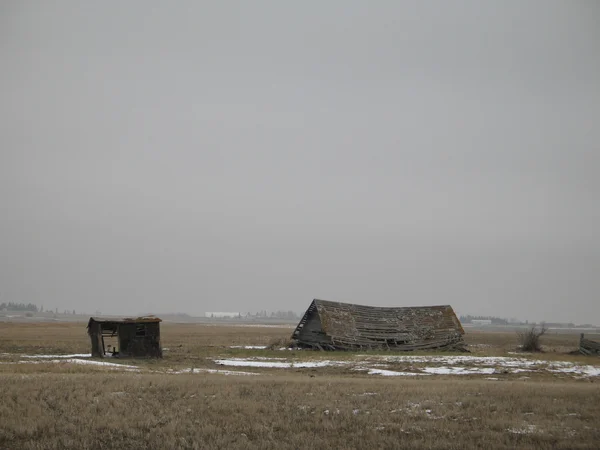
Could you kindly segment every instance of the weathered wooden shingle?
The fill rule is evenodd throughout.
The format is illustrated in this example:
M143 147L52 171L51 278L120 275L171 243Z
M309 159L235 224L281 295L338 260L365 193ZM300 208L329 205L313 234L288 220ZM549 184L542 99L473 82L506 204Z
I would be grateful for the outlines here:
M372 349L382 348L386 349L407 350L442 348L464 350L463 329L451 306L393 307L374 307L315 299L311 304L295 330L292 336L299 346L329 350Z

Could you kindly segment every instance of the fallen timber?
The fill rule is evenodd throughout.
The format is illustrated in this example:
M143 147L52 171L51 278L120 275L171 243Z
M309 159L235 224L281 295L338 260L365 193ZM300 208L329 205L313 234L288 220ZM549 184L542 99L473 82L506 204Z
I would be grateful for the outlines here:
M450 305L435 306L405 307L375 307L314 299L292 334L292 338L299 347L326 350L381 350L412 351L436 349L452 351L467 351L463 338L464 330Z
M593 341L585 338L583 332L580 337L579 352L585 355L600 355L600 342Z

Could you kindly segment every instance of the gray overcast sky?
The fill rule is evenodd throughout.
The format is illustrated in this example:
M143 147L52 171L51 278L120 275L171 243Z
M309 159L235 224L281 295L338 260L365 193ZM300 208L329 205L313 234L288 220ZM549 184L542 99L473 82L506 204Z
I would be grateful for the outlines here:
M600 1L518 1L485 2L317 1L197 2L42 2L2 1L0 14L0 301L30 301L51 308L130 314L139 313L305 309L313 297L375 305L451 304L459 313L488 314L529 319L600 323L600 176Z

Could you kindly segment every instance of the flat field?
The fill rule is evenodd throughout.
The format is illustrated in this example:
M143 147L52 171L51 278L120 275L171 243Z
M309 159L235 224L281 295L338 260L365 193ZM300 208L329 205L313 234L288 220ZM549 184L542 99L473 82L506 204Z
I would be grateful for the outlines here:
M470 354L365 352L321 352L290 350L285 346L293 328L286 327L186 325L162 324L164 357L161 361L108 358L99 360L89 358L89 342L84 323L1 323L0 328L0 449L211 449L222 448L243 449L329 448L488 449L595 449L600 448L600 359L567 354L577 347L578 334L550 334L542 337L545 353L535 355L518 353L515 333L467 332Z

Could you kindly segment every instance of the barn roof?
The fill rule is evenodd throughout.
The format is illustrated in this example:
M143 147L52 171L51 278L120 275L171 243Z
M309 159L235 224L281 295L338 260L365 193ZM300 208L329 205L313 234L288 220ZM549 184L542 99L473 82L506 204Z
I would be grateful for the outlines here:
M408 350L412 349L435 348L453 345L461 341L464 330L450 305L406 307L376 307L314 299L295 330L292 337L300 344L313 347L334 349L392 347Z

